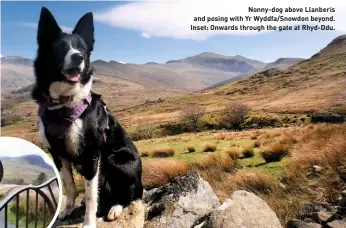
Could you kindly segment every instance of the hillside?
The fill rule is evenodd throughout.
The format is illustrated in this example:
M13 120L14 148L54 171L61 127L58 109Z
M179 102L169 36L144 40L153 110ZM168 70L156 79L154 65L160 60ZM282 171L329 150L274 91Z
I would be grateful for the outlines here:
M228 84L223 86L184 97L168 99L164 102L157 104L146 104L127 111L120 114L127 117L129 113L136 113L136 118L128 117L126 121L134 123L139 119L150 119L151 116L161 116L157 120L161 121L165 119L173 120L178 114L177 112L182 105L188 103L195 103L207 106L209 111L221 110L225 104L232 102L241 102L247 104L255 110L260 110L270 112L288 112L292 113L297 112L307 112L316 110L327 109L338 104L345 104L346 68L345 60L346 58L346 34L336 38L324 48L310 58L286 69L279 69L273 68L257 73L246 79Z
M24 179L25 183L31 184L33 180L35 180L41 171L46 174L48 178L54 177L55 174L51 166L44 161L41 156L35 155L25 155L27 156L13 157L2 157L0 158L3 164L4 168L4 176L3 181L14 179Z
M33 60L21 57L15 56L11 56L7 57L1 57L1 84L2 94L7 91L16 90L29 85L34 82L34 77L32 65L33 65Z
M217 88L224 85L229 84L229 83L245 79L255 74L265 70L265 69L276 68L285 69L298 63L304 60L303 58L280 58L272 62L267 64L262 68L256 69L253 71L248 72L246 73L240 74L234 77L221 82L220 82L208 87L205 89L203 90L208 90Z
M298 63L304 60L303 58L280 58L275 61L267 64L264 68L264 69L277 68L285 69Z

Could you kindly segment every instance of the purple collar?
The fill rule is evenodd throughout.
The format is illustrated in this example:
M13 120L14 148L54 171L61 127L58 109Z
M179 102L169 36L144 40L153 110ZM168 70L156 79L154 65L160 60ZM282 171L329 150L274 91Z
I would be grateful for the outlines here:
M48 98L43 102L39 102L39 108L38 113L44 125L46 131L53 136L61 136L65 134L68 128L75 120L79 118L91 103L92 97L90 92L87 97L81 101L78 105L73 108L69 108L64 106L58 109L50 110L49 108L58 104L53 104L52 100Z

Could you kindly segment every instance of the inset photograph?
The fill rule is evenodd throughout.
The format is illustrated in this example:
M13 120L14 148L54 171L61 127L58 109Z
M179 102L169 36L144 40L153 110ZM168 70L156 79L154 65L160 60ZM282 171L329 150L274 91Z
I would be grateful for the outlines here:
M45 152L35 145L30 142L23 139L12 137L0 137L0 227L11 228L19 228L23 227L30 228L41 228L51 227L57 216L57 212L60 207L62 191L58 172L54 165L52 160Z

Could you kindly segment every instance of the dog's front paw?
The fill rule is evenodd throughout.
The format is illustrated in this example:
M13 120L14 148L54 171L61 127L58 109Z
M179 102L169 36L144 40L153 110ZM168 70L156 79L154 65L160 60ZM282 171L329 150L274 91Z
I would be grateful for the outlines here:
M120 205L114 205L109 211L107 217L108 220L111 221L112 221L118 218L121 214L123 210L123 207Z
M58 218L62 220L66 219L66 217L70 216L72 213L74 208L73 207L71 208L66 208L62 211L59 213Z

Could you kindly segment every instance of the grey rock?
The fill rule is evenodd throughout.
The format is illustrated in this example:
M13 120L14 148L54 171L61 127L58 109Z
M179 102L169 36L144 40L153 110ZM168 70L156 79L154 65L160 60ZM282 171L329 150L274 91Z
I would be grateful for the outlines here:
M202 226L202 228L235 228L239 227L244 228L283 228L279 220L273 210L269 207L267 203L252 193L246 191L240 190L242 191L236 191L232 194L230 198L225 201L222 205L211 213Z
M320 223L326 223L333 215L333 213L325 211L318 211L320 212L316 212L313 214L313 218L316 219L314 220Z
M298 220L292 220L288 222L286 228L322 228L322 225L315 223L311 223L305 222Z
M346 190L345 190L341 192L342 197L346 197Z
M346 228L346 221L344 220L334 220L334 221L327 223L327 227L332 228Z
M314 165L312 166L315 173L321 173L323 169L322 167L317 165Z
M313 216L314 213L321 211L330 211L331 209L329 205L327 204L305 204L300 207L298 212L299 216L299 217L303 219L308 217L308 218Z
M219 200L208 183L201 178L196 172L191 172L185 175L175 178L172 182L156 189L153 189L145 193L143 199L146 204L147 209L146 212L146 220L144 227L149 228L192 228L198 221L220 205Z

